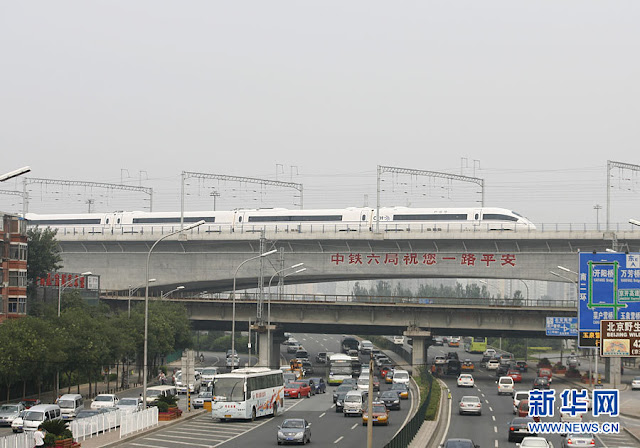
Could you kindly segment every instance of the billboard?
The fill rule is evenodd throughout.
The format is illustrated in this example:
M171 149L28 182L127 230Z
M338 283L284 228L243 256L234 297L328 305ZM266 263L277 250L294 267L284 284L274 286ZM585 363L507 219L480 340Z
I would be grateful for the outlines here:
M633 320L640 319L640 253L580 253L578 286L579 290L578 319L579 347L598 347L600 343L600 321L605 320Z

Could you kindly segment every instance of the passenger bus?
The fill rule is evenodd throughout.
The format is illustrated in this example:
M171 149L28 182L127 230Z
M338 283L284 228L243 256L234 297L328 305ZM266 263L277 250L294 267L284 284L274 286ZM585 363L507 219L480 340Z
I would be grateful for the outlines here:
M353 374L353 362L352 357L344 354L335 354L329 357L329 366L330 364L328 384L333 385L339 385L346 379L351 378Z
M487 348L487 337L465 337L464 342L464 348L465 352L474 353L483 353Z
M229 419L244 419L255 420L255 418L267 415L277 415L284 405L284 384L282 371L265 368L247 367L249 368L237 369L230 373L215 375L213 382L212 418L217 418L223 421Z

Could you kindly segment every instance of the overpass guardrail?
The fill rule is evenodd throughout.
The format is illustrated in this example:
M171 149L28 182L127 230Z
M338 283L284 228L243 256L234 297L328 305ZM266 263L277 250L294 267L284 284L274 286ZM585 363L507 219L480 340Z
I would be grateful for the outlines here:
M285 294L277 295L273 293L272 297L265 295L264 302L270 301L274 303L290 302L297 303L337 303L395 305L399 304L433 306L472 306L516 308L541 308L577 309L577 300L502 298L430 298L378 296L337 295ZM175 294L170 298L162 299L179 302L196 301L231 301L231 294L224 293L192 295L184 293ZM120 291L101 291L101 299L124 300L129 300L129 296L124 294ZM245 293L236 297L236 302L256 302L258 298L258 293ZM144 299L144 295L131 297L131 299L138 300ZM149 297L161 297L160 292Z

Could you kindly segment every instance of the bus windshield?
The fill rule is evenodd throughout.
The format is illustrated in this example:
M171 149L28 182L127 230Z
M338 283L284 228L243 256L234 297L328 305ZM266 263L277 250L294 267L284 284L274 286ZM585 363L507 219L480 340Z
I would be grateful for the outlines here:
M244 378L226 378L222 377L215 380L214 388L216 397L224 397L224 401L235 402L244 401Z

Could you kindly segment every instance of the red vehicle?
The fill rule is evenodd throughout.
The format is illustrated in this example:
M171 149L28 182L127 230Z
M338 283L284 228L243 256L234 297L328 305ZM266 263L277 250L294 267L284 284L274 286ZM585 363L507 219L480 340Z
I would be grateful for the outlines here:
M393 367L388 365L387 365L380 368L380 374L382 378L386 378L387 373L392 370L393 370Z
M309 385L304 383L295 382L291 382L286 385L284 389L284 396L291 398L298 398L305 397L309 398L311 395L311 389Z
M511 377L513 379L514 383L521 383L522 381L522 376L520 370L510 369L509 369L507 373L507 376Z
M518 417L528 417L529 409L528 399L521 399L518 405L517 413ZM536 416L537 417L533 417L534 421L538 422L540 421L540 417Z
M542 377L547 379L550 384L552 381L552 370L549 368L540 368L538 371L538 377Z

